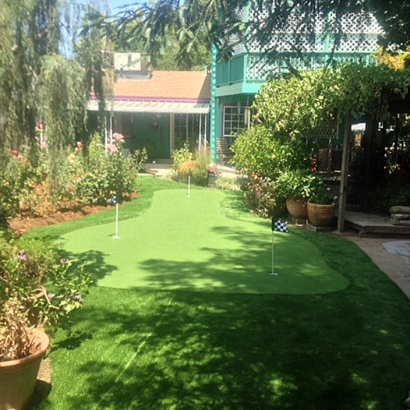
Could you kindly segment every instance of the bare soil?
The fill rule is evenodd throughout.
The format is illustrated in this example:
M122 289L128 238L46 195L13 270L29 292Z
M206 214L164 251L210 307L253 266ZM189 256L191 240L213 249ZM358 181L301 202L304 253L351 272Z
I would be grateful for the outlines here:
M9 224L10 228L17 234L22 234L33 229L38 227L52 225L62 223L73 220L108 209L107 206L87 206L79 210L68 210L58 211L42 216L19 216L11 220Z

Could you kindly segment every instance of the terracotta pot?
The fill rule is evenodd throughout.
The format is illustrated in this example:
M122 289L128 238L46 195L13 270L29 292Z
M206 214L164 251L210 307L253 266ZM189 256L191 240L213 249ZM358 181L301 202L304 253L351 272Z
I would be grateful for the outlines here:
M302 197L288 197L286 201L286 206L290 215L295 218L298 219L307 219L307 199Z
M49 338L45 333L35 329L36 344L39 348L32 354L24 358L2 362L0 362L0 410L21 410L27 408L33 394L41 361L49 345Z
M318 227L323 227L328 226L331 224L334 214L335 205L334 203L327 205L320 204L316 204L308 202L307 206L308 216L308 220L311 225Z

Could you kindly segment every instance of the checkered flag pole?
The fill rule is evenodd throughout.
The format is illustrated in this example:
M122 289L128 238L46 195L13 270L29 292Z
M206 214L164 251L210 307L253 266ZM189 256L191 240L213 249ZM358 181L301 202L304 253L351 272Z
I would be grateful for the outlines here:
M276 231L285 233L289 233L289 231L286 223L280 219L275 220L274 216L273 218L272 216L272 223L271 227L272 233L272 269L270 275L275 276L277 275L274 268L274 232Z
M276 219L272 218L272 231L276 231L280 232L289 233L289 231L286 223L280 219L274 220Z

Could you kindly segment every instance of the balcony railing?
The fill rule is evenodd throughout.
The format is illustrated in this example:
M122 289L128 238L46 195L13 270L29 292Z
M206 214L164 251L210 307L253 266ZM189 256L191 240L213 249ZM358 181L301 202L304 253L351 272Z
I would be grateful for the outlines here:
M241 83L261 83L267 80L267 78L280 75L289 72L289 63L293 68L301 70L317 69L326 65L331 57L331 54L327 52L318 52L311 56L307 55L303 58L289 56L287 64L282 58L275 61L268 61L262 53L246 53L233 56L229 61L217 63L217 70L216 83L217 87ZM332 57L332 62L342 63L351 62L361 62L367 65L373 64L375 61L369 53L336 52ZM282 57L287 57L284 53Z

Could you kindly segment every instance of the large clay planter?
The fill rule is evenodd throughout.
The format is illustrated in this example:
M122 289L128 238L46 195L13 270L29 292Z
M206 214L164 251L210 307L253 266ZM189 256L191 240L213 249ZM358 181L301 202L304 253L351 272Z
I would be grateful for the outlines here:
M311 225L318 227L325 227L330 225L332 221L334 214L335 205L334 203L327 205L320 204L316 204L308 202L307 206L308 216L308 220Z
M43 332L35 329L35 336L37 340L36 344L38 348L33 354L21 359L0 362L0 410L18 410L27 409L33 394L41 361L49 345L49 337Z
M288 197L286 201L286 206L290 215L295 218L298 219L307 219L307 199L302 197Z

